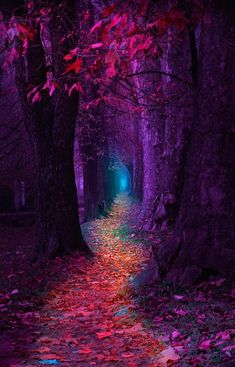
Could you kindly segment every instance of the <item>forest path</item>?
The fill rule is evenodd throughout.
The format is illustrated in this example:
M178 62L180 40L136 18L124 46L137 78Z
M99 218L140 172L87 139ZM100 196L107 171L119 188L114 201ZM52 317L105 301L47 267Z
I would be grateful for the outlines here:
M128 216L133 215L130 201L126 195L120 195L117 199L109 217L93 221L88 225L89 243L96 242L96 255L92 262L84 259L76 260L71 264L68 278L63 282L56 285L44 299L44 304L40 312L40 323L37 340L31 351L32 356L26 361L32 365L61 365L62 367L93 366L107 367L112 366L124 367L147 366L166 366L157 362L160 353L164 348L163 344L158 341L139 312L139 306L131 296L130 286L128 284L129 278L140 271L143 264L149 257L149 251L143 246L131 240L131 236L124 239L120 234L121 227L128 220Z

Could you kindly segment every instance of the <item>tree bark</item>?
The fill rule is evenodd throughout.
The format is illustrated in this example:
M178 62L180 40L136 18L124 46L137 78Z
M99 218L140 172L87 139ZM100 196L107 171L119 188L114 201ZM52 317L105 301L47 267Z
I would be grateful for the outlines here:
M235 276L235 251L234 247L235 239L235 200L234 177L235 158L234 154L235 146L235 126L234 122L235 106L233 102L235 94L235 81L233 73L235 66L235 53L234 49L235 39L235 8L234 3L228 0L223 2L217 0L208 2L210 20L210 24L202 24L201 28L198 81L195 95L194 118L192 129L191 142L187 157L187 163L181 205L172 241L162 244L157 255L160 274L170 280L185 285L196 283L206 280L212 276Z
M86 253L91 253L82 236L79 221L73 158L75 125L78 106L78 95L74 92L70 98L65 90L62 82L51 98L46 92L42 92L42 101L30 104L27 98L27 92L32 85L41 85L47 81L47 67L45 63L45 50L42 45L39 30L36 39L30 42L26 57L21 57L17 64L16 82L21 98L21 102L25 115L26 126L34 142L36 159L37 173L37 235L36 258L47 257L54 257L77 249ZM52 62L50 68L54 78L60 76L63 69L63 52L58 45L65 31L59 22L60 18L55 16L49 22L48 29L50 33L52 53Z

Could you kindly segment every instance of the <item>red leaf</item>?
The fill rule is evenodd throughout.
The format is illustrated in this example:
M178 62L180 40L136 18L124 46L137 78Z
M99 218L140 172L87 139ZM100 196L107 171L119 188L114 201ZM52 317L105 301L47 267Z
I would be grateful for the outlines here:
M73 71L77 74L78 74L81 68L82 64L82 59L78 58L80 59L78 59L73 63L67 66L66 71L65 69L65 73L70 73L68 72Z
M73 54L72 56L70 53L64 56L64 60L68 61L72 59L73 58Z
M97 337L100 339L102 339L110 336L114 334L113 333L112 331L109 331L105 332L100 332L96 333Z
M26 38L30 40L33 40L35 38L36 32L34 28L21 23L20 23L16 25L18 26L17 27L20 33Z
M102 15L104 16L102 17L106 17L110 16L117 7L118 3L117 5L117 2L115 3L114 4L109 6L105 8Z
M81 349L80 352L82 354L88 354L92 352L91 348L89 347L85 347Z

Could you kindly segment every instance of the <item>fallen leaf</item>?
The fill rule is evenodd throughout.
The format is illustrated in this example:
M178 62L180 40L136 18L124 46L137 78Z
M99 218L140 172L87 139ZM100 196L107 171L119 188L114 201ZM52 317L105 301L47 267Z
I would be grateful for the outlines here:
M82 354L88 354L92 352L91 348L87 347L85 347L81 349L80 352Z
M124 358L129 358L134 357L134 354L132 353L123 353L121 356Z
M180 295L174 295L174 299L177 300L183 300L184 296Z
M171 346L161 352L159 355L161 357L158 360L158 362L160 362L162 366L163 367L167 367L168 363L168 361L176 361L181 358L180 357Z
M205 340L201 342L198 349L201 350L206 350L210 349L211 344L211 340Z
M113 335L113 331L108 331L106 332L100 332L96 333L97 337L100 339L102 339L110 336Z
M179 331L177 330L176 330L172 332L171 335L172 339L176 339L177 338L181 335Z
M12 291L11 294L14 295L19 293L19 291L20 290L16 289Z

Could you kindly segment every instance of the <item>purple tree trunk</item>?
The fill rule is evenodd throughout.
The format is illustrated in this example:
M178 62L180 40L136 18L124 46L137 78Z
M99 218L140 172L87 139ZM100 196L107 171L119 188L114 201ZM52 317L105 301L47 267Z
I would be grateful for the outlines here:
M198 82L195 95L194 115L190 147L188 151L184 185L180 210L174 234L172 241L163 244L158 251L157 258L160 274L175 282L186 285L202 281L213 275L226 276L235 275L235 251L234 247L235 237L235 201L234 174L235 160L234 151L235 147L234 126L235 105L233 101L235 96L235 82L232 72L235 67L235 53L234 49L235 39L235 19L234 5L229 1L210 1L208 5L210 10L210 24L203 24L201 28L199 58L199 69Z
M16 81L20 96L25 118L26 127L34 141L37 171L37 240L36 257L52 257L78 249L85 252L90 252L82 236L79 221L73 159L75 126L78 104L78 95L74 94L70 98L61 84L59 90L55 91L51 99L45 91L42 97L42 101L30 105L27 99L27 91L29 86L42 84L46 82L45 50L42 45L41 37L38 31L38 37L30 43L25 60L21 57L17 65ZM59 18L53 16L48 25L48 31L50 35L52 62L51 66L55 78L63 72L63 52L58 45L65 32Z

